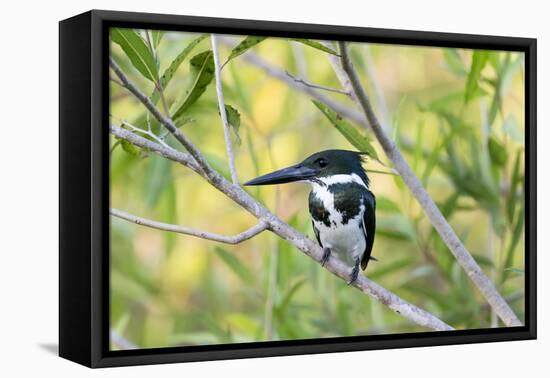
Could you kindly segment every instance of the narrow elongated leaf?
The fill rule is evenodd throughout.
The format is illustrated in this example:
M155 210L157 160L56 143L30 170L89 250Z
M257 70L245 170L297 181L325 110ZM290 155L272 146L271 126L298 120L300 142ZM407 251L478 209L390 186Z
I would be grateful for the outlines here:
M513 230L512 237L507 252L504 264L504 270L502 276L501 283L505 282L508 277L510 270L509 270L512 266L514 255L514 251L520 239L523 229L525 219L524 214L524 208L519 211L515 221L516 223Z
M287 291L282 300L280 306L279 304L278 309L282 315L285 315L291 302L293 297L298 291L303 284L307 282L307 280L305 279L301 279L293 284Z
M159 30L153 30L152 32L151 30L152 42L152 43L155 48L159 45L164 34L164 32Z
M492 260L485 256L478 254L472 253L472 256L479 265L491 268L494 267L494 264Z
M146 150L138 147L124 139L121 139L117 138L117 141L125 152L140 159L141 159L145 158L149 156L149 152Z
M158 74L157 63L143 39L132 29L114 28L111 32L111 37L112 41L118 44L129 58L133 66L146 78L154 82L158 79Z
M231 60L241 55L254 46L258 44L268 37L254 36L248 36L242 40L238 45L233 48L229 56L224 64L225 65Z
M478 88L482 70L485 66L488 60L488 52L483 50L475 50L472 56L472 61L469 74L468 74L465 92L465 102L468 103L471 99Z
M513 222L516 206L518 200L516 196L517 189L520 182L520 167L521 153L519 150L516 155L512 176L510 184L510 190L507 201L507 212L508 222L511 223Z
M171 163L166 159L156 155L150 158L146 173L143 192L145 193L144 197L144 202L148 209L154 208L158 203L164 190L169 183L172 177L171 168Z
M401 211L398 205L392 200L387 197L383 196L377 196L376 199L376 206L377 210L384 212L395 213L400 213Z
M377 220L376 234L392 239L405 240L410 240L414 241L416 238L416 232L410 220L402 215L398 213L393 213L392 215L383 217Z
M237 258L235 254L228 251L220 247L216 247L215 251L220 258L224 261L229 268L247 284L254 284L254 276L246 266Z
M488 148L491 160L495 164L501 168L506 162L507 158L507 153L504 145L493 136L491 135L488 140Z
M362 135L357 129L330 108L318 101L312 99L312 101L317 107L328 119L339 132L356 148L360 151L368 153L373 158L378 160L378 156L376 151L372 145L370 140L366 135Z
M164 90L167 87L173 77L174 74L181 64L191 52L201 41L207 37L207 35L201 35L190 42L176 57L170 64L168 68L165 70L160 79L161 86ZM159 98L159 94L157 89L155 89L151 96L151 100L156 104Z
M368 275L369 279L375 280L398 271L404 268L409 267L413 264L413 260L409 258L405 258L403 259L397 260L388 264L382 265L369 273ZM369 267L370 270L370 264Z
M303 44L308 46L319 50L333 55L340 56L337 52L330 48L325 46L319 42L307 39L290 39L292 40Z
M226 104L225 103L225 107L226 115L228 123L233 131L235 135L237 142L237 144L241 144L241 139L239 134L240 122L240 115L239 111L230 105Z
M448 49L444 49L444 55L445 61L450 71L457 75L462 77L466 75L466 70L464 67L464 65L457 49L451 48Z
M181 117L202 95L214 77L214 64L212 52L213 51L209 50L198 54L193 57L190 62L190 74L193 80L190 87L182 98L176 104L173 108L172 114L174 119Z

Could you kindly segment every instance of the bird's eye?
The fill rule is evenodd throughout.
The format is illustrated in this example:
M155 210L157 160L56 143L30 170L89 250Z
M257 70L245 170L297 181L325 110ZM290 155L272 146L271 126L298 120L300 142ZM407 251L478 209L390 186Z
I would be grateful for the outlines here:
M328 165L328 161L327 160L323 158L319 158L317 161L318 165L322 168L327 166Z

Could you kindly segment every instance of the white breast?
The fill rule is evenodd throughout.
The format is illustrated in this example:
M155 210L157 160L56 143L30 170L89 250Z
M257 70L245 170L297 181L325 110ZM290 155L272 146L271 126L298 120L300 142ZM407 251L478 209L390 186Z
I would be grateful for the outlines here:
M313 220L315 226L319 231L320 240L323 247L330 248L332 252L342 261L351 266L355 264L356 258L361 258L366 246L366 241L363 224L363 217L365 208L362 204L358 214L344 225L342 223L342 214L337 211L334 206L334 196L326 187L332 184L339 183L357 182L365 186L363 181L356 174L352 175L337 175L320 179L326 185L321 185L318 183L312 183L313 194L322 201L325 208L330 213L330 226L326 226L323 222Z

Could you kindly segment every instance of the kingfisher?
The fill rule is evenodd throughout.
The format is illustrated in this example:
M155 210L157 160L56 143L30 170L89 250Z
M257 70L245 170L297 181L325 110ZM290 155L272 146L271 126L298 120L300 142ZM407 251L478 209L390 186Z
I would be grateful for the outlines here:
M269 173L248 181L243 185L270 185L294 182L305 182L310 184L312 189L309 195L309 211L311 216L314 233L319 244L323 249L322 263L323 267L330 258L333 253L351 268L348 284L355 282L359 273L359 266L364 271L367 267L369 260L376 260L371 254L373 246L375 233L375 214L376 202L374 194L369 189L370 181L362 165L365 161L365 153L353 151L332 149L319 152L308 157L298 164Z

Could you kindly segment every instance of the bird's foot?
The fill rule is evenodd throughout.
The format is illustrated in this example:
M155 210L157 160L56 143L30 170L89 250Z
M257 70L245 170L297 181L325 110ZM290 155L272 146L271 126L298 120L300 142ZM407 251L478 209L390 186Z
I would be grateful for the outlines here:
M324 248L323 250L323 254L321 262L321 265L324 267L330 258L331 254L331 252L330 248Z
M350 280L346 283L349 285L353 284L357 279L358 278L359 270L359 266L360 260L358 259L357 258L354 266L352 270L350 276Z

